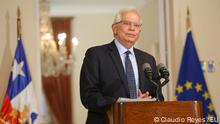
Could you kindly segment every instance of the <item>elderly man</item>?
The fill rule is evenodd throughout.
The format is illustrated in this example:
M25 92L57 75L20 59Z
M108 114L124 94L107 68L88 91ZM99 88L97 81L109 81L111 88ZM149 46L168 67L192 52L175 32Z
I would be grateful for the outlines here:
M141 25L142 21L140 16L136 9L123 9L118 12L115 17L114 22L112 25L112 29L114 37L113 41L107 44L100 46L96 46L88 49L85 56L81 70L80 81L80 94L82 103L88 110L87 124L108 124L108 118L106 112L113 103L117 101L117 99L121 97L134 99L137 98L151 98L156 97L156 87L145 77L143 72L142 67L144 63L149 63L152 68L153 75L153 79L157 78L158 74L154 57L151 55L138 49L134 48L134 44L138 39L141 32ZM163 100L163 96L160 91L160 100Z

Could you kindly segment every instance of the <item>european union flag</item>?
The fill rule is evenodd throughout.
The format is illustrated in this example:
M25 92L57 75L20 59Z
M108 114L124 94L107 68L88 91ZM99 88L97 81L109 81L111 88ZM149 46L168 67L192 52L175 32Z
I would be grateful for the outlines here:
M182 61L179 74L176 90L176 99L180 101L183 100L183 101L192 100L202 101L203 107L203 118L204 116L206 122L213 123L217 123L218 120L209 94L205 80L201 67L199 59L193 39L191 30L189 30L188 34L187 32L186 42L183 54Z

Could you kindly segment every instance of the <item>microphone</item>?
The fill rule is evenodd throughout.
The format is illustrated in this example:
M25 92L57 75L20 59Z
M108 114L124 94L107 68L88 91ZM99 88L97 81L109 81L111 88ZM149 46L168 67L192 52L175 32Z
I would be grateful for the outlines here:
M144 63L143 66L143 70L145 75L147 79L152 80L152 77L153 75L151 67L149 63Z
M169 72L165 66L164 64L160 63L160 65L159 63L157 67L159 72L161 76L161 78L168 79L169 77Z
M169 75L170 75L168 70L167 69L164 64L160 63L160 65L159 63L157 67L160 74L159 78L161 79L162 78L166 79L159 85L162 87L168 83L169 81Z
M160 91L163 86L169 82L169 72L165 66L164 64L160 63L157 67L160 74L159 78L158 76L157 78L159 82L160 83L156 83L153 79L153 74L152 69L149 63L144 63L143 66L143 70L145 75L147 79L149 79L151 83L152 83L157 87L156 92L156 97L157 101L160 101L159 96ZM160 79L162 78L166 79L161 83Z
M145 73L146 78L150 80L150 82L151 82L156 86L158 87L160 85L154 81L153 80L153 74L152 69L149 63L144 63L142 67L143 67L144 75Z
M153 80L153 74L152 69L149 63L144 63L143 66L143 70L145 75L147 79L149 79L151 83L152 83L157 87L156 92L156 101L160 101L159 96L160 88L160 84L159 84L154 81Z

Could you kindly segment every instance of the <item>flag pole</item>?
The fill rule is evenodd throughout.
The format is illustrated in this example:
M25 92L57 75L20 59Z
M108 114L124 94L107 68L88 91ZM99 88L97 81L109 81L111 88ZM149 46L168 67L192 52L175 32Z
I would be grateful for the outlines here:
M19 38L19 36L21 33L21 26L20 13L20 8L18 6L17 11L17 38Z
M190 13L189 8L188 6L187 8L187 12L186 25L186 26L187 31L190 27L191 28Z

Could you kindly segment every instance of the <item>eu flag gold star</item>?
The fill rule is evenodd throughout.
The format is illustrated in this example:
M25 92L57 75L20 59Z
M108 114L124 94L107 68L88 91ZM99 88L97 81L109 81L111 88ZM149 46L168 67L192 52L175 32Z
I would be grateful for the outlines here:
M177 91L179 94L183 92L183 86L178 85L177 87Z
M207 91L202 95L205 99L206 101L209 97L209 95Z
M202 85L198 83L197 82L195 87L197 92L203 91L202 90Z
M187 81L185 84L184 84L187 90L192 89L192 82Z
M208 106L209 111L212 112L214 109L214 107L212 103L211 102Z

